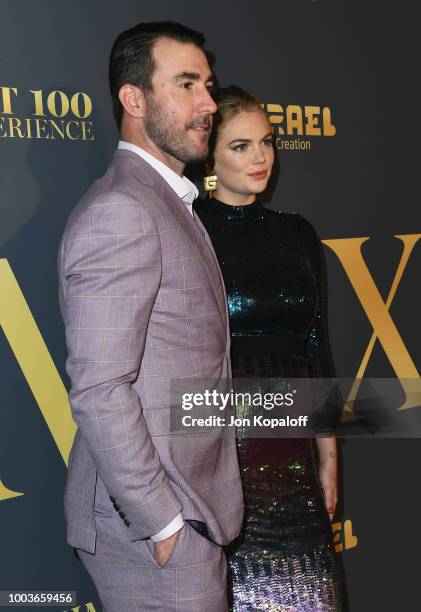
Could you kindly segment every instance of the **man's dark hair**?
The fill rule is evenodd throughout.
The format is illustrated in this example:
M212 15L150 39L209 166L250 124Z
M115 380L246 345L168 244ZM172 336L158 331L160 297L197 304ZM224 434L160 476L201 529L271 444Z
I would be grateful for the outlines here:
M119 90L125 84L132 84L146 91L152 91L152 79L155 68L155 64L153 56L153 47L157 40L164 37L172 39L182 43L189 43L203 49L205 42L204 35L176 22L151 22L149 23L141 23L128 30L121 33L115 41L111 52L109 66L109 81L112 99L114 117L119 128L121 127L123 108L119 99Z

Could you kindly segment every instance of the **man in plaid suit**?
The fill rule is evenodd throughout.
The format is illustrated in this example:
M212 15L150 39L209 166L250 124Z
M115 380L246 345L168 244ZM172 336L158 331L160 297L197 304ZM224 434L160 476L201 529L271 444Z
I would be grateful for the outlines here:
M243 503L233 430L216 436L169 436L170 382L195 377L221 379L230 377L229 342L226 300L221 275L209 237L191 207L198 190L183 174L185 164L206 158L212 117L216 107L209 92L212 76L203 48L204 36L181 25L167 22L141 24L119 35L110 57L110 87L121 140L107 173L92 185L69 217L61 244L59 258L60 296L68 349L67 370L71 379L70 402L78 429L70 456L65 498L67 537L95 583L105 611L112 612L141 611L218 612L227 610L226 563L222 547L238 535L242 523Z

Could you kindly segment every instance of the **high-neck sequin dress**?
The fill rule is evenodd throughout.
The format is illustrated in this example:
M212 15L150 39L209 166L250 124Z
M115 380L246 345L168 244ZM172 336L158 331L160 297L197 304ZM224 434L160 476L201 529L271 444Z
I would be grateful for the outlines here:
M325 288L321 243L311 224L298 214L265 209L258 201L245 206L231 206L214 199L205 199L194 207L209 234L219 261L226 287L230 319L233 377L334 377L326 327ZM330 612L341 610L339 581L331 525L325 506L318 474L314 441L309 438L257 439L242 437L241 432L237 440L246 506L245 520L241 536L227 551L232 578L232 607L235 612L246 612L255 610L301 612L319 611Z

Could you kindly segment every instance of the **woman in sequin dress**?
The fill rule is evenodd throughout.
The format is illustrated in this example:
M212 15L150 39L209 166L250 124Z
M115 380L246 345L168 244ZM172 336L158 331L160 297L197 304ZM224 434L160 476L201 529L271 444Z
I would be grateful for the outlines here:
M231 353L234 377L334 377L326 325L325 284L320 240L311 225L299 214L264 209L256 196L266 188L274 159L272 131L266 116L255 98L238 88L231 87L219 92L216 99L218 107L211 144L210 167L218 178L214 197L199 203L196 210L211 237L221 268L227 291L232 342ZM239 435L238 446L246 504L246 517L242 534L228 552L232 581L233 611L238 612L260 610L300 612L341 610L340 588L331 525L337 499L336 441L332 434L315 440L291 438L265 439L247 438Z

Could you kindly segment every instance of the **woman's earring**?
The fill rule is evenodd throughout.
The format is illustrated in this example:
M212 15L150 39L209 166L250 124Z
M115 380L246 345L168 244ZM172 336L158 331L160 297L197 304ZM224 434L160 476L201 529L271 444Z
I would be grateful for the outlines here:
M212 198L212 192L216 190L217 188L217 177L214 173L210 175L204 177L204 187L205 191L209 193L209 197Z

